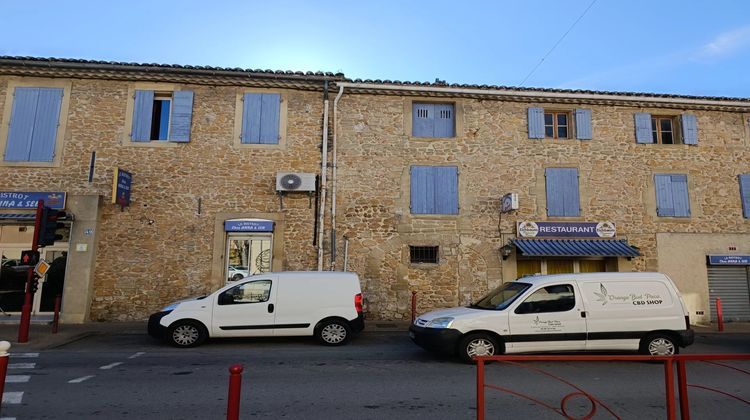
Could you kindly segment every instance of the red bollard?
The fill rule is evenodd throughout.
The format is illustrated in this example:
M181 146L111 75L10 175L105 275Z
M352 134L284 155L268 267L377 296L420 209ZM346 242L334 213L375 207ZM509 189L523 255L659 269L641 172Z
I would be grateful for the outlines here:
M241 376L244 369L243 365L239 364L234 364L229 369L230 374L227 411L227 420L238 420L239 418L240 395L241 387Z
M415 319L416 315L416 297L417 293L416 291L412 291L411 304L411 322L413 323Z
M54 308L54 312L52 328L52 333L55 334L58 332L59 316L60 309L61 305L61 295L57 294L55 298Z
M8 350L12 347L8 341L0 341L0 409L2 405L1 400L4 390L4 386L6 378L9 356Z
M717 313L718 331L721 332L724 330L723 319L723 312L720 298L716 298L716 309Z

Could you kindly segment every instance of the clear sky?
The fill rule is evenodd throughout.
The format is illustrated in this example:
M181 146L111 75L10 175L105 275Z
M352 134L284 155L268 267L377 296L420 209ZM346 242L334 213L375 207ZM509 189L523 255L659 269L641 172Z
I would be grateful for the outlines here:
M593 0L477 1L389 1L287 1L37 0L3 0L0 30L0 55L49 57L284 70L344 72L350 78L433 82L437 78L452 83L518 86L588 8ZM750 0L597 0L522 86L535 87L670 93L697 95L750 97Z

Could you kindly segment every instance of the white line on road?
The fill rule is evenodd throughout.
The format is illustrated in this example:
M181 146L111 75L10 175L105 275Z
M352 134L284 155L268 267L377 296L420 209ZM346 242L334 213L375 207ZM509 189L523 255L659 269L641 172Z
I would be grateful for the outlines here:
M16 418L14 417L0 417L0 420L16 420Z
M8 369L34 369L36 364L37 363L11 363L8 365Z
M24 392L20 391L22 392L4 392L2 396L2 403L5 404L21 404Z
M24 383L29 382L30 378L30 375L8 375L7 374L5 383Z
M116 362L108 365L102 366L98 369L106 370L111 369L124 363L122 362Z
M73 379L68 381L68 383L80 383L85 381L94 377L96 375L87 375L89 376L85 376Z
M144 352L138 352L128 357L128 359L133 359L138 357L146 353Z
M30 352L28 353L10 353L10 357L13 358L35 358L39 356L39 352Z

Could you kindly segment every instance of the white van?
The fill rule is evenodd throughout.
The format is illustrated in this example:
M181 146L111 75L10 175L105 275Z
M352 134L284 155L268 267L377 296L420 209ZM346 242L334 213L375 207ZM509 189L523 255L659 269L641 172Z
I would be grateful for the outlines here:
M190 347L197 346L210 337L315 336L322 344L335 346L347 343L352 335L364 329L361 288L357 274L350 272L287 272L267 273L247 277L232 283L209 295L172 303L149 317L148 332L152 337L161 338L178 347Z
M644 354L667 355L678 353L679 349L693 343L694 333L689 324L688 312L675 285L669 277L660 273L607 273L567 274L525 277L502 285L472 305L430 312L418 317L410 327L410 336L415 343L427 349L461 356L467 363L474 356L496 355L505 353L596 350L639 351Z

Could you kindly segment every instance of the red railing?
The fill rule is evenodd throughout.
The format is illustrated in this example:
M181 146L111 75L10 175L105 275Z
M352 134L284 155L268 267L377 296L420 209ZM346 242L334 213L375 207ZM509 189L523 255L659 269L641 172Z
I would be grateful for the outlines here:
M614 411L593 395L583 389L568 381L536 367L527 365L519 362L548 361L622 361L635 362L654 361L663 363L664 369L666 417L670 420L676 419L676 403L674 385L674 364L677 363L677 373L680 413L681 419L685 420L690 418L690 409L687 388L692 387L706 390L727 396L750 405L750 402L738 396L713 388L701 385L687 383L686 361L697 361L731 369L750 376L750 372L730 365L715 362L719 360L750 360L750 354L715 354L701 355L690 355L658 356L626 355L597 356L581 355L537 355L493 356L477 357L477 420L485 419L485 389L490 388L532 401L541 406L555 412L568 419L574 418L567 412L566 405L573 397L582 396L589 400L591 407L587 414L577 418L584 419L591 419L596 413L597 407L601 406L615 418L621 419ZM575 390L562 398L559 408L532 396L521 393L505 387L485 383L485 363L489 361L498 361L528 369L557 380Z

